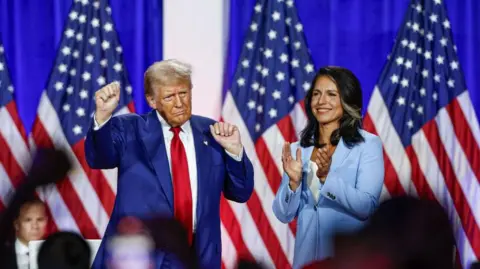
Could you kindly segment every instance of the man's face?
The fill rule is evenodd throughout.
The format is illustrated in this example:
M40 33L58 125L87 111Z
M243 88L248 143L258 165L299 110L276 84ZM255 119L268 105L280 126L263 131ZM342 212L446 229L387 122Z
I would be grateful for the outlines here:
M38 240L42 239L45 234L46 230L47 222L46 210L44 205L40 204L33 204L27 205L21 208L20 213L18 218L15 222L15 229L17 238L25 244L32 240Z
M191 106L192 101L191 94L191 90L190 86L183 84L178 84L180 85L157 87L154 91L154 96L147 96L149 104L152 108L157 110L164 119L173 127L178 127L182 125L191 118Z

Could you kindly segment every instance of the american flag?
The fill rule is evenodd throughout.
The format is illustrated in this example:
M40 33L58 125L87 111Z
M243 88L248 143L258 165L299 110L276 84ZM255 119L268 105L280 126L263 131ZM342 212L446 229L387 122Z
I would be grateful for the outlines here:
M40 192L40 197L46 202L52 216L55 228L59 230L68 230L78 232L88 239L101 238L107 226L114 202L117 186L116 169L108 170L91 170L85 160L84 145L85 135L89 128L95 108L94 93L105 84L114 81L119 81L121 85L121 99L116 114L128 113L133 110L131 91L122 59L122 52L111 16L111 10L107 1L75 0L70 10L56 58L46 88L42 93L30 140L32 151L38 146L65 148L75 167L67 179L53 187L46 188Z
M296 222L286 225L278 221L274 215L271 206L280 184L283 171L281 160L282 147L285 141L297 141L299 133L306 123L306 116L303 106L303 100L315 73L300 21L293 1L273 0L258 0L254 8L254 13L231 87L226 94L222 114L222 120L238 125L244 147L254 166L255 178L255 189L249 201L245 205L223 200L221 205L222 235L222 259L224 268L234 268L235 262L239 257L254 259L274 268L292 268Z
M405 194L434 199L445 208L451 219L456 237L457 249L463 267L467 268L471 262L480 258L480 146L480 130L459 63L445 6L441 0L413 0L410 4L393 49L377 83L371 98L364 124L367 129L378 134L383 141L385 158L386 174L384 189L382 194L383 198Z
M10 197L25 176L31 160L30 153L28 147L27 138L25 130L18 113L14 97L14 88L11 82L4 54L4 47L0 41L0 121L1 125L0 132L0 212L8 205Z

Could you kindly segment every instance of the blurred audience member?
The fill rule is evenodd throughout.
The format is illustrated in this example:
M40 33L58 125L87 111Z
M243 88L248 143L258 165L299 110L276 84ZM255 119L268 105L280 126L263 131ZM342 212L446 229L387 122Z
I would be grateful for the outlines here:
M71 232L58 232L48 237L41 246L38 255L38 269L90 269L91 253L90 248L86 241L79 235Z
M46 212L46 208L44 204L41 200L34 198L35 199L30 199L24 202L20 208L15 217L14 223L15 239L13 243L7 243L6 246L10 253L7 257L7 268L29 269L29 253L28 242L35 240L40 240L44 238L46 231L47 222L48 218Z

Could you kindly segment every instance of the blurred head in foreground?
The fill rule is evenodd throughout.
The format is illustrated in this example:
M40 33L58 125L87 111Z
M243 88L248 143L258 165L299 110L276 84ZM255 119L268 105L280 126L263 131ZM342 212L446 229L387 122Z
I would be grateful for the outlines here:
M38 255L38 269L90 269L91 253L90 248L85 240L77 234L70 232L59 232L49 236L41 246Z

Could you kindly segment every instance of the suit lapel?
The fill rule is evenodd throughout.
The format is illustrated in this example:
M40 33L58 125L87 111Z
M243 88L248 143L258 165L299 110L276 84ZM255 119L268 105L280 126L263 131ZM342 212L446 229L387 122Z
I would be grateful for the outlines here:
M208 136L208 131L203 130L199 122L192 116L190 121L192 129L194 140L196 158L197 172L197 205L196 209L197 221L200 220L201 213L201 206L197 206L204 203L203 199L206 198L202 195L206 193L202 188L208 188L208 180L210 172L211 166L211 156L210 147L212 142Z
M163 133L160 121L159 122L155 109L148 114L146 126L147 126L147 135L142 138L146 152L147 152L151 166L154 168L162 189L173 212L173 194L172 179L170 174L170 170L164 139Z
M332 161L330 169L332 171L334 171L341 166L344 161L348 156L351 151L346 145L343 140L343 138L341 138L333 155L332 156Z

